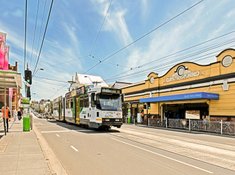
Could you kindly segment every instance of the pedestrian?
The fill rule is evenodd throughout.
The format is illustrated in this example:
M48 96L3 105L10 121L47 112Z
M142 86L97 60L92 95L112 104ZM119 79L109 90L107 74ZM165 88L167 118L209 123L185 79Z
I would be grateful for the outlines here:
M21 120L22 116L22 113L20 109L19 109L17 113L18 119L19 120Z
M4 125L4 130L5 128L6 132L8 132L9 126L9 122L8 124L9 120L9 115L10 111L7 105L5 104L6 105L2 107L2 113Z

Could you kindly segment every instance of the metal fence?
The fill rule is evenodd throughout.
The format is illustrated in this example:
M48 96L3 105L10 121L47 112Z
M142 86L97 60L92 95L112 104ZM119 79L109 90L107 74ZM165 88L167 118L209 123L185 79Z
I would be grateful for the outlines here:
M186 130L191 131L207 132L235 136L235 122L227 122L220 120L222 121L210 121L186 119L166 119L162 121L159 119L148 119L148 126L159 127L169 128Z

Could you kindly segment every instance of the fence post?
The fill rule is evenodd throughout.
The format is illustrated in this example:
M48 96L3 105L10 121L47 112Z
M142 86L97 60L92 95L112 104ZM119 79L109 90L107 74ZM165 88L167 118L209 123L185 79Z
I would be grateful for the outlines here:
M221 136L223 133L223 120L221 120Z
M189 130L191 133L191 120L189 118Z
M149 122L150 124L150 119L148 117L147 122L147 126L149 127L150 126Z
M168 118L166 118L166 129L168 126Z

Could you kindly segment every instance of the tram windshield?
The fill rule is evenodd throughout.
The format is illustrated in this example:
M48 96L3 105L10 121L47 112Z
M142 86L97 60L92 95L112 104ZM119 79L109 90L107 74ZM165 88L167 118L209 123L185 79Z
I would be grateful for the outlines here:
M98 95L97 96L97 101L96 105L98 109L104 110L121 111L122 109L121 101L121 97L120 94L114 95L108 95L100 94Z

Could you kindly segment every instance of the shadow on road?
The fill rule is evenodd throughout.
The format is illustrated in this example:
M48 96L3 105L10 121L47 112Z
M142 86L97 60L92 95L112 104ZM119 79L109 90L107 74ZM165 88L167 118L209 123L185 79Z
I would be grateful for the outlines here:
M98 129L90 128L82 127L78 125L70 123L68 123L60 121L52 120L48 120L48 122L56 124L59 126L66 128L70 130L74 130L75 131L84 133L89 134L100 134L105 133L103 134L110 133L116 133L121 131L113 129L112 128L108 130L102 129Z

